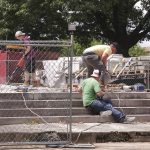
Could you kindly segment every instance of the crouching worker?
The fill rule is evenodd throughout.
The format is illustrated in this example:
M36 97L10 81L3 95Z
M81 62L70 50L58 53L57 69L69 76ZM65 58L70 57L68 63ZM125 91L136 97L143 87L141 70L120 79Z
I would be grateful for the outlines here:
M92 114L96 115L100 115L105 116L112 115L115 121L119 123L129 123L133 121L134 121L135 117L126 117L126 115L122 112L116 109L112 106L111 100L106 100L101 97L103 97L105 93L102 90L99 80L100 78L99 74L99 70L94 70L93 73L90 78L85 79L81 84L79 88L79 92L83 93L82 94L83 104L86 109Z

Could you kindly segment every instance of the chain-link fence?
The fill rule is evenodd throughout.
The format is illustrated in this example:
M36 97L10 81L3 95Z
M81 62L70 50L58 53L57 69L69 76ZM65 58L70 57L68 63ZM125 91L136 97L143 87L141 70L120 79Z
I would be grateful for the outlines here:
M82 57L72 57L73 53L73 40L67 41L31 41L26 43L18 41L0 41L0 136L0 144L15 144L19 143L38 144L44 144L67 143L71 142L72 134L72 116L77 113L72 111L72 92L76 92L79 84L87 77L87 69L82 64ZM149 56L130 58L124 58L117 55L108 60L107 69L111 74L112 84L120 84L130 85L143 84L149 90L150 62ZM74 105L78 107L78 104Z
M73 43L70 39L69 41L32 41L28 42L16 41L0 41L0 104L0 132L1 136L0 140L0 144L32 143L38 144L63 143L70 142L71 138L71 129L72 121L71 123L72 109L72 79L72 62L71 51L73 47ZM62 134L58 134L57 131Z

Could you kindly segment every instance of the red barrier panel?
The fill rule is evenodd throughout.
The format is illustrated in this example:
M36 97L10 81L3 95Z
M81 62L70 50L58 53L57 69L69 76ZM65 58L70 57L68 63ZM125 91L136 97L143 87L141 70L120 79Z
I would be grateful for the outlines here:
M16 68L18 62L22 56L23 54L23 52L7 51L0 50L0 84L3 84L8 82L13 72ZM59 58L60 54L60 52L58 51L36 51L36 60L41 62L40 64L41 64L41 65L38 65L40 68L38 69L42 68L42 64L42 60L57 60ZM21 73L22 75L23 71L21 68L17 73L16 71L14 78L9 82L20 83L22 82L22 78Z
M0 83L3 84L9 81L9 77L10 77L12 73L15 69L19 59L22 57L22 53L20 52L3 51L2 51L0 51ZM22 71L20 69L20 71L16 73L15 78L11 81L16 82L21 82L22 78L21 80L21 76L20 76Z

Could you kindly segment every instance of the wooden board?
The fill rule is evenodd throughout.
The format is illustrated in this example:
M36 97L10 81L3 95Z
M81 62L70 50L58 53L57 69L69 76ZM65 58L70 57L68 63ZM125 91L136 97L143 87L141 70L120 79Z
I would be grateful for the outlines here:
M26 49L26 47L21 45L6 45L6 48L13 49Z

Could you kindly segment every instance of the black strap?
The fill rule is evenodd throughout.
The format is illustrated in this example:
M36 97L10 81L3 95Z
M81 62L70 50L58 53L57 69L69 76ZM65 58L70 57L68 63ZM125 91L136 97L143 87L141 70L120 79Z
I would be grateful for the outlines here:
M97 55L93 52L86 52L88 53L83 53L83 56L92 55Z

